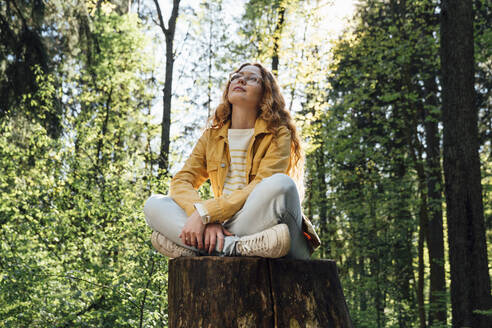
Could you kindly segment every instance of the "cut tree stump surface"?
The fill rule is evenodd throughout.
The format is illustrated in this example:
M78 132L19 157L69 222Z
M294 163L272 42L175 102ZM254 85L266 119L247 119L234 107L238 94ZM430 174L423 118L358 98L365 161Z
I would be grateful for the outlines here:
M352 325L340 282L335 262L331 260L308 260L270 259L255 257L223 257L204 256L176 258L169 261L169 274L168 307L170 328L187 327L317 327L352 327Z

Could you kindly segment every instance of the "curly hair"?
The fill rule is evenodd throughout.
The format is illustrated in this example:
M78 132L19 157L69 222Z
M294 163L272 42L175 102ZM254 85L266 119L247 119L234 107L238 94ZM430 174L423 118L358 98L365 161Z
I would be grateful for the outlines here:
M303 181L305 157L301 145L301 141L294 122L291 115L285 106L285 101L275 77L270 71L261 64L257 63L244 63L236 70L232 73L238 72L244 67L249 65L258 67L261 72L263 93L257 113L257 116L267 121L267 129L276 137L280 126L285 126L291 131L291 153L289 169L287 173L296 183L302 203L304 196L304 185ZM232 105L228 100L228 92L231 81L228 80L222 95L221 102L217 107L213 115L210 117L207 125L213 128L221 128L232 116Z

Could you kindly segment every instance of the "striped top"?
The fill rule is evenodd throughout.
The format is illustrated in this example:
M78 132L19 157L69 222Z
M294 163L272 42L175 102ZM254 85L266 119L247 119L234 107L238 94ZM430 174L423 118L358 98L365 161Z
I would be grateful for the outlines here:
M238 189L241 189L246 186L247 182L246 175L246 156L249 143L254 133L254 128L249 129L228 129L228 134L229 148L231 160L231 164L224 183L223 194L229 194Z

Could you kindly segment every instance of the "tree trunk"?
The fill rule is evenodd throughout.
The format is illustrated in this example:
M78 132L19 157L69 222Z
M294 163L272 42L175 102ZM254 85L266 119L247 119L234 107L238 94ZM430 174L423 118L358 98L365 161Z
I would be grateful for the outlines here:
M418 215L419 221L418 244L418 268L417 291L417 295L419 318L419 327L424 328L427 326L425 306L424 287L425 274L424 251L424 244L425 240L428 235L428 208L426 184L427 180L423 156L423 146L419 140L418 135L418 122L416 117L410 122L413 122L412 127L412 134L411 132L413 142L410 145L410 152L413 164L417 172L418 182L419 207ZM418 112L425 122L424 107L420 101L416 107Z
M279 6L278 17L277 22L275 28L273 39L273 45L272 68L272 72L277 78L278 76L279 55L280 41L281 35L284 24L285 8L286 5L281 1L277 1L277 5Z
M423 190L423 184L419 176L419 194L421 198L419 208L419 224L418 247L418 275L417 290L417 294L419 317L419 328L426 328L426 319L424 291L424 278L425 274L424 253L424 243L425 237L427 230L427 223L428 219L427 214L427 202L425 194Z
M324 239L323 256L325 258L333 258L333 239L335 234L331 231L329 231L330 226L328 220L327 191L326 174L324 150L324 142L320 136L319 139L319 146L314 153L314 157L316 169L316 177L318 188L318 201L317 203L319 211L320 238ZM317 121L316 124L320 124Z
M478 151L477 110L474 86L474 47L472 1L444 0L441 6L441 57L443 109L443 134L445 189L447 208L449 252L451 275L451 295L453 322L453 327L490 327L490 318L474 311L490 309L492 305L485 235L480 166Z
M213 257L186 257L169 260L169 327L329 327L352 327L351 321L339 279L335 262L330 260L307 260L269 259L254 257Z
M174 0L173 5L172 12L169 19L167 29L165 26L158 0L154 0L154 2L159 19L158 24L165 36L166 46L166 65L165 82L163 90L163 116L161 126L161 143L159 159L159 168L161 171L160 176L168 174L169 164L170 126L171 118L172 82L174 56L173 45L176 25L176 21L178 16L180 0Z
M393 247L394 271L395 278L394 280L395 306L397 314L398 324L400 328L410 327L412 322L416 319L416 311L410 311L407 309L415 307L414 291L412 287L412 281L414 281L413 260L414 256L412 242L415 223L412 216L410 200L412 199L410 184L408 177L409 164L405 153L409 153L405 144L412 145L412 123L412 118L411 113L406 113L403 109L408 104L396 104L402 107L396 110L393 118L396 125L399 126L395 133L393 156L394 165L392 169L394 173L393 182L401 187L397 191L394 210L397 223L393 229L394 237ZM409 85L409 73L405 69L402 74L402 85Z
M442 207L442 171L440 162L441 158L440 151L440 138L438 129L439 117L431 111L425 115L424 122L426 150L426 162L428 171L427 176L427 190L429 219L427 229L427 243L430 267L429 314L429 326L440 323L445 324L447 315L446 312L446 300L445 296L446 288L445 280L444 257L443 218ZM438 107L437 90L437 84L433 76L424 82L428 98L425 104Z

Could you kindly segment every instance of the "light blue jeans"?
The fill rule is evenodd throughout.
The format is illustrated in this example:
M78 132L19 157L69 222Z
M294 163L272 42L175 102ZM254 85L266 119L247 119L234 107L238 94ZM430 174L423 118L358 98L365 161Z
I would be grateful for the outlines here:
M219 251L217 241L215 253L210 254L204 250L183 244L179 236L188 218L185 212L171 197L158 194L151 195L145 203L144 210L146 222L154 231L158 231L168 239L181 246L195 251L201 255L235 256L235 244L240 237L262 231L280 223L286 223L289 229L291 240L291 247L285 258L302 259L309 259L310 254L308 245L302 231L302 212L297 187L291 177L285 174L279 173L264 179L257 184L248 197L243 206L237 213L228 220L222 223L227 230L234 234L234 236L225 236L223 252Z

